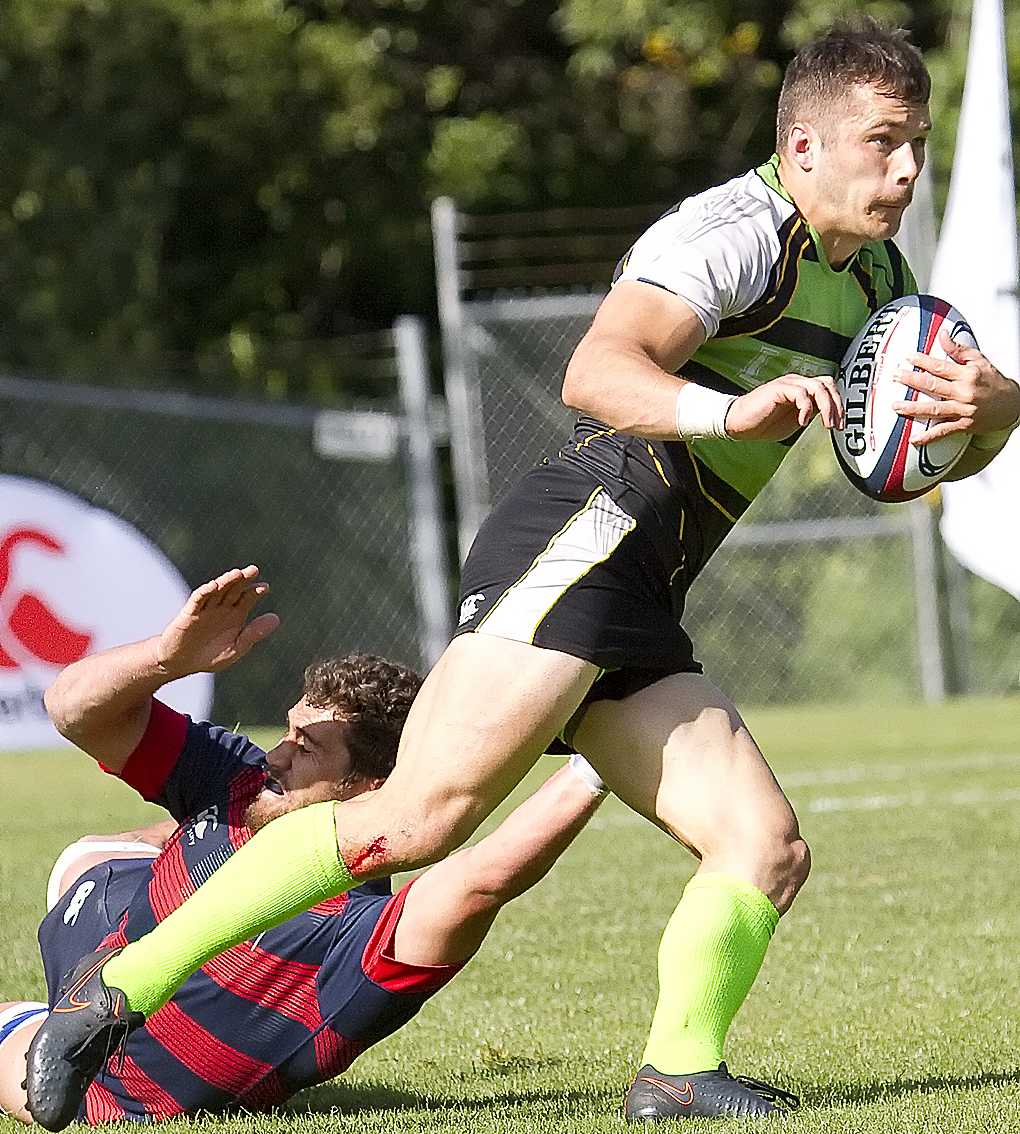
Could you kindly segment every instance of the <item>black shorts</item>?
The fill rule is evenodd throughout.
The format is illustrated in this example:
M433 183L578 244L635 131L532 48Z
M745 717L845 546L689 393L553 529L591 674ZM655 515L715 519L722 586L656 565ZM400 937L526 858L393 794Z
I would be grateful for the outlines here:
M470 632L489 634L564 652L598 666L603 671L586 700L620 699L673 673L703 672L678 616L685 596L674 594L668 570L640 525L584 470L565 462L554 462L532 469L488 515L474 542L462 572L457 635Z
M40 925L38 936L51 1008L58 998L57 992L63 979L77 964L82 957L98 948L103 939L120 928L131 900L139 887L147 885L152 877L152 857L126 859L114 859L98 865L83 873L47 914Z

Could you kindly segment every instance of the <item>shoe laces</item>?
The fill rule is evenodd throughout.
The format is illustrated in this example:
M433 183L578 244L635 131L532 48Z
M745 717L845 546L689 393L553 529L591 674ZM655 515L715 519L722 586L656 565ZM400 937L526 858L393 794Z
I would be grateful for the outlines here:
M126 1044L130 1029L125 1025L111 1052L108 1042L108 1052L103 1067L103 1076L109 1066L113 1073L118 1077L122 1076L126 1054ZM110 1036L111 1042L114 1037Z
M801 1105L799 1096L774 1085L751 1077L741 1075L734 1077L736 1081L756 1092L764 1098L767 1102L781 1104L792 1110L798 1109Z

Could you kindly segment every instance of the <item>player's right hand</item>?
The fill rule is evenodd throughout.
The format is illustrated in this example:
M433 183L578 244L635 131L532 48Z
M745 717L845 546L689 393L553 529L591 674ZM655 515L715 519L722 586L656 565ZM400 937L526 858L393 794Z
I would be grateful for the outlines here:
M812 377L790 374L769 381L739 397L730 406L725 423L727 435L736 440L756 440L781 441L807 425L817 414L827 429L840 428L842 424L842 404L832 378L827 376Z
M269 589L268 584L257 581L258 567L250 565L242 569L232 569L195 589L181 610L162 632L157 643L157 661L167 674L167 680L197 672L217 672L228 667L245 655L253 646L276 629L280 620L275 613L266 613L247 621L253 606Z

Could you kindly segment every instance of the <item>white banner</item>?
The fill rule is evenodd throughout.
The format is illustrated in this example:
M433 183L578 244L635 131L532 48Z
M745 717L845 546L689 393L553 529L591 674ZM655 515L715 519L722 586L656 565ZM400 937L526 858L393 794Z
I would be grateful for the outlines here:
M974 0L967 71L948 201L929 289L958 307L970 321L982 352L1008 377L1020 380L1020 309L1017 298L1018 268L1017 233L1002 0ZM942 485L943 506L942 535L954 556L969 569L1020 598L1020 436L1015 435L987 469L967 479Z
M42 694L61 667L90 653L138 640L159 632L180 608L191 590L171 562L146 538L128 523L57 488L29 479L0 474L0 750L20 750L64 744L47 717ZM211 674L199 674L167 685L161 695L172 706L197 718L206 718L211 707L213 678Z

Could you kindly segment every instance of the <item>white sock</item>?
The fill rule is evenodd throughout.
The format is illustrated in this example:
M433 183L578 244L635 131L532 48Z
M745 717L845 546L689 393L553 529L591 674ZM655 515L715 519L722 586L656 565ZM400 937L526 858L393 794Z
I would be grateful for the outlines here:
M16 1003L0 1012L0 1046L8 1038L23 1027L37 1019L48 1014L49 1010L47 1004L33 1001L25 1001Z

